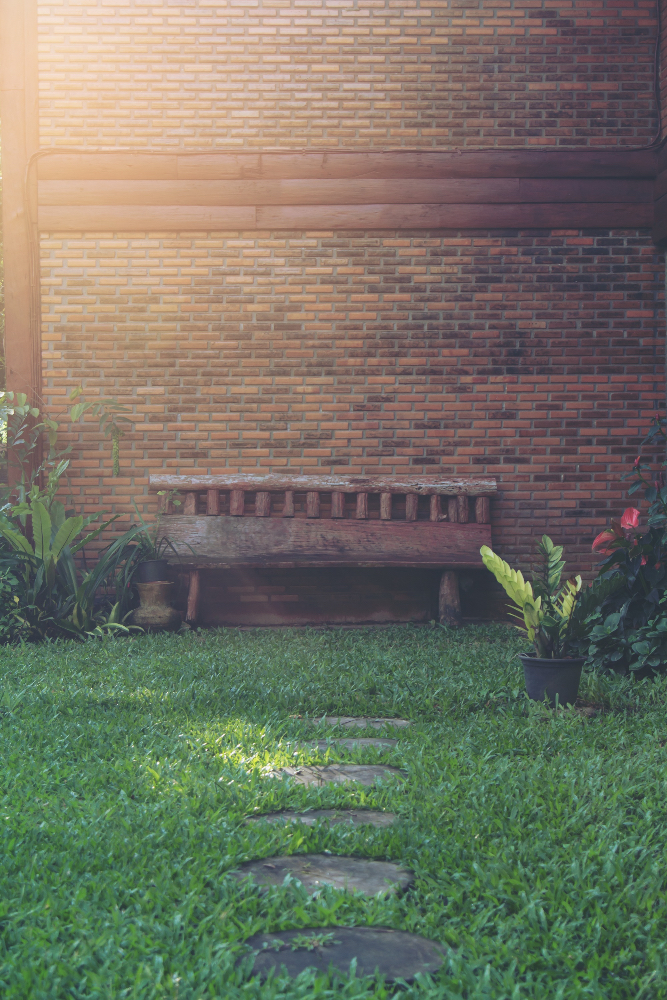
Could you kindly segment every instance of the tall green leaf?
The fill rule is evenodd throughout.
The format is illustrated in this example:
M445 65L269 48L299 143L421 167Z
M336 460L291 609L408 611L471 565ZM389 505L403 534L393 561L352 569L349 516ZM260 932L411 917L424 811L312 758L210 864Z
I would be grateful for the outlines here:
M83 526L83 519L80 515L76 517L68 518L59 529L54 540L52 553L55 560L58 559L63 549L71 544L74 539L80 532Z
M31 556L35 555L33 549L29 541L19 532L5 527L4 525L0 524L0 535L7 540L15 551L22 552Z
M48 512L44 506L40 501L34 501L31 506L32 512L31 516L35 555L38 559L47 560L50 553L51 545L51 520Z

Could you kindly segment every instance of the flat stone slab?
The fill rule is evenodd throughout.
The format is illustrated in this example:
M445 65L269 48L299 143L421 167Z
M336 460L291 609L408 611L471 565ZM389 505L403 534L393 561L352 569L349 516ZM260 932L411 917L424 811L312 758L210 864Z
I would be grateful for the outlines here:
M321 766L313 765L306 765L282 768L276 771L269 772L268 777L288 778L297 784L308 786L322 787L328 783L344 784L351 782L356 782L367 787L374 785L378 780L393 778L404 780L404 775L399 768L382 765L330 764Z
M350 824L356 826L365 824L381 828L391 826L396 818L394 813L375 810L346 810L322 809L301 813L286 811L253 816L246 819L244 823L252 823L263 821L276 824L283 823L294 823L298 822L308 826L314 826L318 821L327 823L331 825Z
M366 728L381 729L385 727L406 728L411 725L411 720L388 718L356 717L338 717L324 716L317 718L305 718L301 720L307 724L313 726L317 726L323 724L330 726L339 726L343 728Z
M357 959L356 976L382 974L390 984L398 979L411 983L417 974L434 974L443 963L445 956L445 947L415 934L382 927L326 927L276 932L272 934L256 934L245 942L256 952L252 973L265 978L272 971L284 966L291 977L295 977L309 967L325 973L329 968L348 975L351 961Z
M390 749L396 747L399 741L395 739L371 738L335 738L327 740L323 738L307 745L324 752L330 747L339 747L349 749L368 747L372 747L380 749Z
M300 881L309 890L316 891L326 885L343 890L355 891L371 896L381 896L405 889L413 881L413 873L391 862L323 854L300 854L255 860L242 864L234 875L238 878L252 877L256 884L263 886L281 886L287 874Z

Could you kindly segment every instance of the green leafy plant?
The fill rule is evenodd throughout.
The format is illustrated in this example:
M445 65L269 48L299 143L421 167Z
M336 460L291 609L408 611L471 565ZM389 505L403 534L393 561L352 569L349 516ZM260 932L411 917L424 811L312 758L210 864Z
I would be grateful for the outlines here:
M41 414L39 408L31 405L25 393L3 392L0 396L0 422L11 465L17 473L15 485L4 490L4 504L2 510L4 514L19 517L24 526L29 504L38 499L49 509L70 461L64 457L71 451L71 446L62 449L58 445L58 421L47 415Z
M54 500L50 512L40 500L34 500L30 505L30 524L32 543L23 533L0 522L0 534L9 549L0 564L15 571L17 585L12 612L17 637L32 641L65 636L82 637L112 631L129 632L122 619L126 597L122 590L113 604L99 605L96 601L98 591L109 580L126 579L128 565L135 558L130 544L140 527L135 526L108 546L90 571L81 574L73 557L87 544L96 539L119 515L114 516L81 537L94 518L66 517L63 504Z
M7 504L18 509L12 510L12 516L18 516L24 526L30 504L37 499L49 509L71 460L67 458L73 446L59 447L58 435L62 413L52 416L29 402L25 393L0 392L0 428L9 456L10 463L16 471L15 484L5 490L4 511L7 515ZM112 440L113 476L119 476L119 442L131 420L126 414L130 411L113 397L87 401L82 398L83 388L77 387L69 394L69 420L76 422L89 412L98 419L100 430Z
M177 507L181 506L177 490L158 491L158 496L164 498L152 525L142 516L135 499L133 503L140 524L140 528L136 536L139 549L139 554L138 558L140 562L163 559L169 551L173 552L178 558L179 554L168 534L161 534L163 517L170 503ZM190 550L194 554L192 547L184 543Z
M70 399L74 404L69 411L72 422L78 421L84 414L89 412L98 419L100 431L106 436L111 438L112 446L112 458L113 476L117 477L120 473L119 460L119 445L128 425L132 422L126 414L130 412L129 408L121 404L114 398L104 398L88 401L82 399L76 402L82 395L83 391L81 387L76 387L70 395Z
M559 658L569 655L574 649L579 630L574 625L582 626L581 617L574 615L582 585L581 576L568 579L561 587L562 573L565 563L561 558L564 547L555 545L545 534L538 545L538 551L541 558L540 566L531 583L525 580L521 572L514 570L487 546L483 546L480 551L484 565L495 576L521 614L512 616L523 620L523 626L516 626L524 632L534 647L536 656L542 658Z
M667 666L667 655L662 646L661 622L665 614L664 604L667 598L667 486L665 482L665 463L662 459L667 441L667 418L661 416L655 418L630 471L622 479L630 482L629 495L642 491L648 508L644 517L637 507L627 507L621 517L597 535L592 546L594 552L603 557L593 589L599 596L598 604L591 609L589 617L590 640L585 649L589 665L602 670L608 669L623 674L631 673L638 677L664 671Z

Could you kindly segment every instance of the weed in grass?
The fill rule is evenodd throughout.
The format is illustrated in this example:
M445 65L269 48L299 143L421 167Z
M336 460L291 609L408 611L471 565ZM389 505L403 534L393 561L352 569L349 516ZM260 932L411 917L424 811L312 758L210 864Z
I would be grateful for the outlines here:
M215 632L0 649L2 676L0 818L0 993L4 1000L73 1000L248 998L452 998L507 1000L656 1000L667 995L665 873L667 826L667 681L637 684L618 677L583 676L582 697L605 708L592 719L526 702L513 632L501 626L455 630L404 628L375 631ZM336 925L383 925L423 934L449 948L442 971L401 991L369 979L342 979L309 972L292 981L277 975L262 985L236 964L251 934L311 928L334 934ZM227 876L239 862L273 855L322 851L395 861L415 871L415 885L402 896L370 899L325 888L314 897L292 880L262 893ZM307 748L314 731L293 715L403 716L415 720L394 749ZM344 760L362 763L385 762L408 772L403 784L303 788L262 777L277 766ZM244 824L244 817L262 812L362 806L392 810L399 820L387 828Z

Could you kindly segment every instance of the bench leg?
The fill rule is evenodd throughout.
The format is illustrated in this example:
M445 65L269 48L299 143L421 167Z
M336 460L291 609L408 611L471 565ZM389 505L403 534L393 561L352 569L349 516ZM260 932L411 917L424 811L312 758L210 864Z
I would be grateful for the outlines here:
M439 622L444 625L457 626L461 625L461 612L458 577L458 573L453 570L445 570L441 577L439 591Z
M187 605L186 618L186 622L190 624L195 624L197 619L199 597L200 585L200 570L192 570L190 573Z

